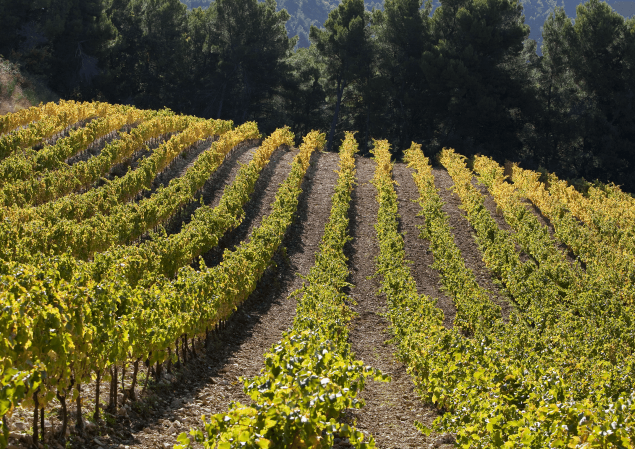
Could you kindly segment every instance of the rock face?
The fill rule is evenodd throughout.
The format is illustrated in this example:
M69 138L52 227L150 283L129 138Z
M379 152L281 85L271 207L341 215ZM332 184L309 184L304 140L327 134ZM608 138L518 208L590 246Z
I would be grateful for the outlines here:
M5 59L0 54L0 115L16 111L36 105L42 102L58 101L60 97L49 90L41 80L26 73L21 72L18 66Z

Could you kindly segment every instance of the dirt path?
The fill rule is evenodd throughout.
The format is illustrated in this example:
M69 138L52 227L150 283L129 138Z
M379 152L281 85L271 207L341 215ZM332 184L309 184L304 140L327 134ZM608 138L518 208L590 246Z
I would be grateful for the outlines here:
M280 147L273 153L269 163L263 170L254 187L254 191L245 207L245 217L242 223L235 229L225 235L220 241L218 246L208 252L203 256L207 266L214 266L221 262L223 253L226 248L231 250L247 238L255 227L261 222L263 215L269 214L275 195L279 186L290 172L293 159L297 153L285 147ZM217 204L220 200L222 193L217 190L215 194L206 198L206 204Z
M263 366L263 355L292 323L295 312L295 300L287 300L288 295L301 286L301 280L295 273L307 274L313 263L330 210L330 199L336 179L337 155L321 153L315 155L303 186L297 221L291 226L285 239L287 257L277 257L277 267L267 270L256 290L212 342L208 350L182 369L180 375L158 385L154 393L143 402L148 409L145 417L139 412L129 412L129 419L124 419L119 430L111 433L108 440L116 445L110 447L147 448L172 447L177 434L192 427L201 427L200 416L226 411L231 401L249 402L237 377L242 376L251 377L257 375ZM279 182L277 174L289 168L284 162L296 152L284 151L261 200L252 205L256 211L248 229L253 228L268 211Z
M73 165L81 161L85 161L92 157L99 155L106 145L120 138L120 134L127 133L139 125L137 123L132 125L126 125L119 129L120 130L113 131L91 142L87 147L71 157L66 159L66 163L69 165Z
M238 145L228 154L220 167L211 175L193 201L186 205L180 213L174 215L165 226L168 233L179 233L183 225L190 222L193 214L202 204L216 207L220 201L225 187L233 182L242 164L249 164L257 147L257 141L248 141ZM164 179L155 179L154 185L168 185L170 180L183 176L188 168L203 151L211 146L212 139L200 144L203 149L197 148L191 150L193 154L189 154L179 157L180 161L170 168L170 172L161 174Z
M491 300L500 306L504 321L508 320L512 306L508 298L502 294L494 282L494 276L482 260L482 254L475 240L475 232L465 217L465 212L458 207L461 203L458 195L449 189L453 184L452 179L446 170L434 168L433 172L435 179L435 185L444 204L442 210L450 216L450 223L455 242L461 252L467 267L472 270L479 285L491 292ZM509 228L501 216L495 214L495 203L493 213L486 197L486 206L500 227L505 230Z
M369 365L391 375L393 381L386 383L369 381L360 396L367 402L363 409L350 411L348 417L363 433L373 435L379 449L400 448L421 448L432 442L412 426L415 419L429 424L436 414L432 407L422 403L415 393L413 383L404 366L395 357L395 345L385 342L390 338L388 321L381 315L387 312L385 298L377 295L379 284L377 279L366 279L375 273L375 259L379 250L375 227L378 209L375 187L370 183L376 164L368 158L357 157L357 185L352 195L351 219L350 226L353 239L348 249L351 271L350 282L355 285L350 294L357 304L352 307L359 315L353 320L350 338L351 346L357 357Z
M545 216L542 213L529 199L523 199L522 201L530 212L535 215L541 225L547 227L549 234L557 248L564 254L566 259L572 267L578 263L583 270L586 270L586 266L582 261L578 259L574 252L556 236L554 227L550 220Z
M440 289L441 285L439 274L436 270L430 268L434 261L434 257L429 250L429 242L418 237L420 232L416 225L424 225L424 217L416 217L421 211L419 204L414 202L420 197L412 176L413 171L404 164L394 164L393 177L397 184L395 188L399 199L398 209L400 217L400 232L404 233L406 259L412 261L411 272L416 282L418 293L427 295L429 297L438 299L437 306L444 312L444 324L445 328L451 328L456 315L456 308L452 298L448 296Z
M550 220L532 203L526 199L522 202L524 202L529 210L535 215L540 223L548 228L548 231L556 246L560 251L564 253L569 264L573 266L577 264L586 272L586 264L576 256L572 249L560 240L556 235L554 227Z
M224 412L232 401L248 402L238 377L255 377L263 366L263 355L292 323L297 302L286 297L302 284L297 274L306 275L313 264L330 210L330 200L337 177L338 154L332 153L315 153L303 185L296 221L290 228L283 244L286 249L274 257L276 265L266 271L256 290L245 303L212 338L207 349L197 344L197 357L156 385L152 383L142 399L123 408L116 420L110 418L110 426L90 426L89 432L81 438L73 437L72 448L82 447L129 449L171 448L180 432L202 427L201 416ZM412 380L405 367L395 358L396 347L387 341L390 337L385 298L377 295L379 281L368 277L374 275L378 244L374 225L377 219L376 188L370 183L376 166L370 158L357 157L357 185L352 194L350 231L353 238L346 249L351 270L350 281L354 286L349 293L356 304L352 306L358 315L351 324L350 342L357 358L393 377L391 383L369 382L360 396L367 402L364 408L347 412L346 418L366 434L374 436L379 449L435 447L449 447L438 435L424 436L412 424L416 420L428 425L438 416L437 410L417 397ZM394 173L407 258L412 261L412 272L420 292L439 299L439 306L444 312L446 326L450 327L456 312L452 300L442 293L437 272L428 268L433 260L426 241L419 239L416 225L424 222L419 216L418 193L409 168L402 164L395 164ZM226 235L219 246L205 255L206 265L211 266L220 262L224 249L232 249L244 240L269 212L279 185L290 171L290 163L298 151L286 148L278 148L259 178L254 193L245 208L246 216L241 226ZM481 285L496 294L493 300L502 305L505 317L510 307L495 287L474 240L474 233L458 206L460 202L457 196L447 189L453 183L446 171L434 169L435 182L445 203L444 209L450 216L456 242ZM236 148L206 184L199 201L213 205L218 203L224 187L234 179L240 166L252 159L254 143ZM94 408L94 385L84 385L85 411ZM193 203L169 232L176 232L194 209ZM48 411L48 426L59 426L54 412ZM187 166L181 162L172 173L174 177ZM102 384L102 399L108 398L108 385ZM24 412L23 422L28 423L28 412Z
M98 117L92 117L90 118L81 120L70 125L48 138L44 139L32 147L34 150L38 151L46 146L50 146L55 145L57 141L63 138L67 137L74 131L78 129L86 127L90 123Z
M541 211L532 204L527 198L520 200L525 206L537 219L540 224L547 227L549 233L557 249L563 253L570 265L574 266L576 258L575 254L555 236L555 231L550 221L542 215ZM484 204L501 229L505 229L514 234L515 232L506 221L502 212L499 212L493 196L489 191L486 185L480 183L474 179L474 184L484 196L485 200ZM515 246L520 255L520 260L525 263L530 259L537 263L536 259L530 256L516 243Z

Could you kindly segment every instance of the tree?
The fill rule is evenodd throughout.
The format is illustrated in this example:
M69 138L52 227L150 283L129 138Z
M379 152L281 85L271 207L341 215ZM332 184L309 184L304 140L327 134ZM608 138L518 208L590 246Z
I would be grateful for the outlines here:
M24 1L17 2L13 0L0 0L0 26L2 30L10 30L14 32L0 32L0 53L8 56L10 52L15 51L25 39L23 26L29 22L29 13L33 12L32 2Z
M216 87L211 93L211 101L217 108L215 116L231 118L238 122L244 122L248 117L261 118L265 110L265 100L270 99L289 75L289 68L286 62L297 40L288 38L285 25L290 15L284 10L277 12L275 0L260 2L256 0L218 0L211 5L214 10L210 39L211 51L219 59L216 75ZM226 98L231 98L231 104L227 107Z
M138 74L139 86L135 101L141 106L153 108L160 108L166 106L180 110L181 96L179 91L182 81L189 78L185 62L186 46L185 35L187 28L187 7L178 0L132 0L130 8L137 13L132 17L139 16L142 34L141 39L137 41L137 51L136 70Z
M104 11L103 0L68 0L60 2L51 1L47 9L47 14L43 25L48 34L52 37L52 44L54 60L53 64L57 69L52 79L53 85L60 94L67 96L83 91L85 96L90 98L94 94L93 83L105 68L106 57L109 51L107 44L114 34L114 29Z
M289 60L293 77L283 91L286 98L286 109L289 115L289 121L293 124L292 129L299 138L313 129L320 129L328 126L328 116L325 116L323 107L326 96L324 85L326 81L323 76L325 68L315 47L314 45L308 48L298 48Z
M530 56L530 84L535 87L532 93L532 111L528 113L528 121L533 124L533 132L528 132L522 137L533 169L538 165L553 170L565 165L571 168L572 159L582 158L582 150L579 137L583 131L579 113L584 103L583 93L573 79L569 61L570 48L566 35L570 34L571 22L567 17L563 8L556 8L553 14L550 14L544 24L542 36L542 56L538 57L534 50ZM572 174L572 170L568 170L568 175Z
M435 44L431 49L424 52L421 63L425 78L434 94L430 100L429 106L435 118L436 146L459 146L464 153L487 152L497 155L508 154L521 146L518 140L519 122L515 120L513 110L522 109L524 85L512 76L515 66L526 63L522 58L523 42L529 34L529 28L523 24L522 6L518 0L442 0L440 7L435 10L432 19L432 33Z
M631 181L635 158L635 120L632 113L634 107L635 53L633 25L611 10L607 4L596 0L590 0L578 6L576 20L572 21L560 7L546 21L543 30L543 55L534 69L535 98L540 106L531 119L536 128L530 146L538 163L552 171L558 171L560 176L571 178L584 177L627 184L627 188L634 189L635 181Z
M138 62L141 57L141 44L143 37L141 9L142 4L131 0L113 0L105 11L116 31L110 43L111 51L108 55L107 70L100 79L99 85L110 101L128 104L135 103L139 88L142 84L138 67Z
M425 121L429 91L420 62L424 51L432 46L430 23L431 0L422 8L423 0L385 0L384 11L378 10L373 12L372 31L376 38L376 50L377 70L381 80L376 80L370 92L384 92L386 106L381 110L390 111L390 116L384 116L382 122L390 124L391 128L384 131L394 142L393 148L409 146L410 141L422 137L422 133L431 126Z
M218 55L212 52L212 43L211 38L215 21L215 12L214 8L203 9L198 7L188 12L187 22L185 66L189 68L187 83L181 83L181 94L186 103L183 107L192 114L202 116L210 117L216 113L207 93L214 90L219 59Z
M92 96L92 85L94 80L102 71L105 56L108 51L107 41L112 37L114 30L104 11L104 0L29 0L18 2L7 0L0 0L0 27L11 29L0 37L0 50L17 62L27 71L33 74L46 76L51 87L63 96L81 95L81 91L86 91L88 96Z
M369 14L365 12L363 0L343 0L341 4L329 14L323 31L312 25L310 32L310 38L320 55L326 60L327 74L327 79L331 82L336 84L336 94L335 107L326 148L332 151L332 144L344 91L348 85L362 77L367 70L371 60L370 42L370 19Z
M594 159L579 171L586 176L598 177L618 183L628 183L630 188L635 188L633 173L635 166L635 58L635 19L627 22L607 4L598 0L590 0L577 6L577 17L573 24L566 29L565 37L568 42L569 60L575 82L581 86L584 94L586 108L584 112L584 132L582 136L586 154L591 154Z

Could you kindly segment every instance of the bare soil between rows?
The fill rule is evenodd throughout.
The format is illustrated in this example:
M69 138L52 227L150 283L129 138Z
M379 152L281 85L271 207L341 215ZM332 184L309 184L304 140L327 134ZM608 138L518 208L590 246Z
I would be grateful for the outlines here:
M373 436L379 449L425 447L432 441L419 432L413 425L415 420L429 424L436 416L435 410L417 397L412 380L405 367L395 356L396 347L387 341L391 338L388 321L385 317L387 310L385 298L378 295L379 280L371 277L375 272L375 260L379 251L379 243L374 226L377 220L378 207L375 188L371 183L376 164L368 158L357 157L357 185L353 192L350 214L350 233L353 238L348 249L351 270L350 281L354 286L351 291L351 296L355 303L352 307L358 316L353 320L349 340L356 358L392 377L389 383L369 381L359 396L367 403L363 408L349 411L347 415L349 421L365 434Z
M306 275L314 262L330 210L331 198L337 177L338 154L332 153L315 153L303 184L297 215L272 266L266 271L253 294L211 338L206 349L200 341L196 345L197 356L156 383L151 381L147 391L134 402L128 402L115 417L104 413L107 422L91 424L83 435L70 435L70 446L74 448L136 448L143 449L172 447L179 433L202 426L201 416L225 412L233 401L250 403L239 378L257 376L265 363L263 356L291 325L295 314L296 301L287 297L303 283L299 275ZM368 436L373 435L379 449L431 447L451 447L453 439L438 435L425 436L413 426L415 420L430 425L439 414L435 407L425 403L417 396L411 376L396 356L396 347L392 345L385 298L378 295L379 283L374 277L378 243L374 227L377 217L376 188L370 183L375 169L374 161L357 156L357 185L353 191L350 213L350 232L353 239L345 248L349 259L352 306L357 315L351 324L350 343L357 358L391 376L390 383L369 381L360 396L367 403L362 409L347 411L345 420L354 424ZM442 291L438 273L429 267L434 261L427 242L420 239L417 226L423 224L411 170L403 164L395 164L394 175L399 202L400 230L404 234L407 257L420 294L435 298L445 317L444 324L451 328L456 311L452 300ZM224 237L218 247L204 255L205 263L210 266L220 263L224 250L231 250L245 240L270 211L278 186L290 172L290 164L298 150L283 147L276 150L258 180L255 190L245 208L246 213L243 223ZM434 169L435 182L445 203L444 210L450 215L453 235L464 256L467 266L472 269L480 285L492 292L492 300L501 305L505 316L511 307L505 297L499 292L474 240L474 233L459 207L458 197L448 189L453 183L445 170ZM170 223L169 232L177 232L200 204L217 205L224 187L232 181L241 165L249 162L255 149L252 141L233 150L202 190L198 198ZM202 149L194 147L179 164L156 182L163 184L182 173ZM32 411L19 410L11 420L12 431L24 434L30 424ZM94 384L83 386L85 414L94 407ZM59 428L60 423L55 406L47 412L47 429ZM149 371L142 366L138 394ZM104 382L100 396L108 398L108 385ZM26 429L15 429L16 420L25 423ZM50 447L63 447L50 439ZM19 443L26 447L28 436Z
M495 277L487 267L482 258L482 254L476 241L476 233L467 220L465 211L459 208L461 204L460 198L451 188L454 184L450 175L445 169L434 169L435 185L444 204L442 210L450 216L450 223L455 243L460 250L466 265L473 273L479 286L487 290L492 301L501 307L501 312L503 320L507 321L513 306L509 299L499 289L495 282ZM501 229L505 229L506 224L500 215L496 214L495 205L493 210L491 204L486 197L485 205Z
M113 425L90 426L91 432L84 435L71 437L73 447L161 448L173 446L178 433L202 426L201 415L226 411L232 401L250 402L243 392L240 376L255 377L264 365L263 354L280 340L282 332L290 327L295 313L295 300L286 298L301 285L301 278L295 274L306 275L313 264L330 210L330 200L336 179L337 154L315 153L303 184L297 216L283 243L285 250L276 256L275 264L266 271L256 290L215 336L206 351L200 344L197 348L198 357L190 361L182 368L156 385L152 385L141 400L123 409ZM249 234L269 211L279 185L290 172L290 164L297 151L279 148L272 158L270 169L261 179L266 183L250 201L243 227L230 233L223 246L229 249L245 239L243 234ZM227 183L236 170L230 169L222 184ZM108 396L105 384L102 388L102 397ZM93 390L84 388L85 394L91 395Z

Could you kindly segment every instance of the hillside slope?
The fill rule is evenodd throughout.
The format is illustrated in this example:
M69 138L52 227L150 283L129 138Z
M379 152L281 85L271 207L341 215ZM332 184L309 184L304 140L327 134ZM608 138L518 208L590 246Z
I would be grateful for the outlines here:
M26 73L22 73L18 67L0 56L0 115L13 112L36 105L42 102L57 101L61 98L46 87L40 80Z

